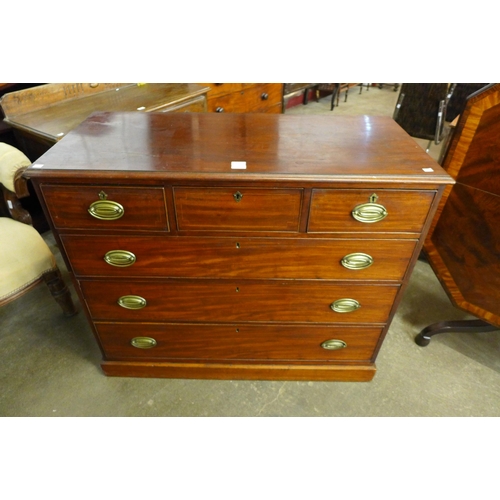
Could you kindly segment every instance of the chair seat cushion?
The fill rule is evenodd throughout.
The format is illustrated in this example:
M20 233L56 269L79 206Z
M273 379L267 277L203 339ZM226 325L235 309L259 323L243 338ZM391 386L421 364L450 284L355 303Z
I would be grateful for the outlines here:
M14 181L14 176L19 169L27 167L32 164L25 154L16 148L6 143L0 143L0 182L10 191L15 192Z
M6 217L0 217L0 302L19 293L40 279L44 273L55 269L57 265L53 254L41 236L33 227Z

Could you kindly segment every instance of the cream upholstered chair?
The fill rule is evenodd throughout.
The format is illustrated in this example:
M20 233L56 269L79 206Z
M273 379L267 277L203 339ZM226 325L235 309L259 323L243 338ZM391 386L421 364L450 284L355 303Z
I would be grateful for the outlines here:
M0 306L4 305L19 297L39 283L43 281L47 284L51 293L61 307L66 316L72 316L77 312L68 289L57 266L55 257L44 240L35 228L31 226L31 217L22 207L16 195L18 191L22 197L28 193L26 182L21 176L23 170L31 164L28 158L19 150L5 143L0 143L0 190L2 195L3 213L8 216L0 217Z

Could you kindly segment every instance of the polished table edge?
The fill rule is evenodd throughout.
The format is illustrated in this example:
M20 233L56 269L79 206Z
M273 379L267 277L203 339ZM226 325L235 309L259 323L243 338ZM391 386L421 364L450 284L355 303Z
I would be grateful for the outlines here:
M382 188L417 190L438 189L443 186L456 184L454 180L447 174L430 176L422 175L418 177L414 174L402 175L380 175L371 178L361 175L340 173L325 174L241 173L206 172L202 173L197 172L161 171L149 171L131 170L126 172L126 181L123 177L125 171L105 170L98 171L66 170L43 168L37 168L38 160L24 171L23 177L27 179L36 178L41 178L46 181L54 179L59 184L71 184L74 180L76 175L84 175L89 185L97 181L103 184L107 182L118 182L122 185L133 185L139 182L143 184L160 186L183 182L191 182L193 186L205 182L219 182L223 183L248 182L263 186L268 183L274 183L279 182L281 186L292 186L300 182L303 188L313 187L320 187L324 184L331 188L341 188L346 185L355 183L355 189L367 187L367 189Z

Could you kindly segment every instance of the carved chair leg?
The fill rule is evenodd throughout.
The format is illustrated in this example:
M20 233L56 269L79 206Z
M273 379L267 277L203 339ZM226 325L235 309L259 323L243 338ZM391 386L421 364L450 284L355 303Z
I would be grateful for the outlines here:
M59 270L60 269L56 269L44 274L43 278L52 295L61 307L65 316L72 316L76 314L77 310L73 302L70 292L65 283Z
M2 186L0 186L0 190L3 198L3 202L9 216L13 219L28 225L33 225L31 216L27 210L25 210L17 196Z
M499 330L499 328L479 319L477 320L469 320L447 321L440 322L430 325L425 328L415 337L415 341L418 345L423 347L429 344L432 336L438 334L452 331L454 332L458 332L481 333Z

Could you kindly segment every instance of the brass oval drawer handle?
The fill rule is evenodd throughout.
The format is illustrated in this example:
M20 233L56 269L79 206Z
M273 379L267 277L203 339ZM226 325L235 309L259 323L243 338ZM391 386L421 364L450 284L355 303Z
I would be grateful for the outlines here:
M349 298L343 298L335 301L329 306L334 312L343 313L348 313L353 312L360 308L361 306L357 300Z
M105 262L112 266L121 267L127 267L133 265L136 261L136 256L131 252L124 250L111 250L106 253L104 257Z
M130 342L132 346L137 348L144 349L149 349L154 347L157 345L157 341L153 338L149 337L135 337Z
M337 350L342 349L347 347L347 343L342 340L336 339L331 339L324 341L321 345L321 347L327 350Z
M363 223L373 223L378 222L384 219L388 214L386 208L382 205L375 203L370 202L368 203L362 204L355 207L352 212L352 216L357 220Z
M370 255L363 253L354 253L346 255L342 258L341 263L345 268L352 270L358 270L365 269L369 267L373 264L374 260Z
M142 297L134 295L126 295L119 298L117 302L120 306L126 309L134 310L143 309L147 304L147 300Z
M88 209L88 212L94 217L101 220L116 220L120 218L124 215L124 207L120 204L116 202L108 200L99 200L92 203Z

